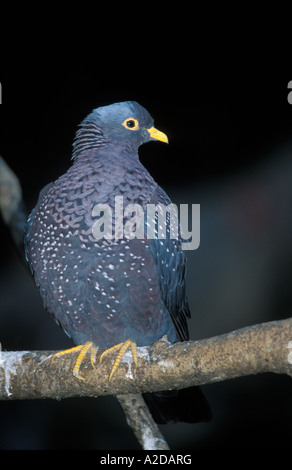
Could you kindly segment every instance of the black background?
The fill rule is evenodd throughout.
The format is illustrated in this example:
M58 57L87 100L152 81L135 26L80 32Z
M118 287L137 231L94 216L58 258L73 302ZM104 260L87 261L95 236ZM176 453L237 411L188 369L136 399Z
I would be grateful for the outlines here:
M262 40L246 49L246 44L233 44L232 36L219 47L216 36L207 46L205 37L182 37L175 31L169 31L157 41L150 37L135 41L136 53L127 33L111 47L109 33L97 37L89 57L85 56L87 41L83 38L71 57L69 43L53 49L51 45L37 49L35 40L33 54L30 46L15 45L1 65L2 102L0 109L0 153L19 177L29 211L35 205L40 188L63 173L70 166L71 147L77 125L93 108L122 100L136 100L146 107L154 118L156 127L169 135L169 145L151 143L140 148L141 161L176 203L201 203L201 244L198 250L188 253L188 290L192 312L190 327L192 339L208 337L260 322L285 318L291 315L292 298L291 289L292 259L291 241L292 163L292 108L287 99L292 72L287 66L287 61ZM204 389L213 410L213 422L194 425L178 424L161 427L172 449L282 449L289 445L292 413L291 400L292 386L289 377L268 374L208 385ZM0 449L134 449L139 447L113 397L95 399L71 399L60 401L36 401L0 403ZM0 341L4 350L62 349L73 345L64 334L49 318L41 304L36 288L15 253L4 225L1 221L0 318Z

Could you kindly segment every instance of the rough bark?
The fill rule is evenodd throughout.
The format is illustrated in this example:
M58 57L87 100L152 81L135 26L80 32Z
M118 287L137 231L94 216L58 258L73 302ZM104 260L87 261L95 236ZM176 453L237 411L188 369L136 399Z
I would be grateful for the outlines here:
M178 389L190 386L210 383L258 373L269 372L292 375L292 319L264 323L240 329L229 333L195 342L191 341L173 344L161 340L149 348L138 348L138 366L134 365L130 352L126 353L111 382L108 381L113 359L110 355L100 364L97 359L95 370L92 367L88 356L80 369L86 380L79 380L71 374L77 356L73 353L56 359L52 362L52 351L42 351L2 352L0 368L0 396L1 400L48 398L60 399L70 397L135 394L139 393L172 389Z

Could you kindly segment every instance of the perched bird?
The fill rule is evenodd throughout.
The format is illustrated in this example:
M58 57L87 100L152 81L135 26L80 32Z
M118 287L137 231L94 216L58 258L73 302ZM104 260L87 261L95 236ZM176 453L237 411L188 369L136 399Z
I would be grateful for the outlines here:
M117 235L116 231L118 224L115 202L122 199L123 209L130 204L138 204L146 214L148 204L161 204L168 205L171 201L140 162L138 156L138 146L152 140L168 141L167 136L154 127L153 119L144 107L133 101L128 101L97 108L82 121L73 144L73 164L66 173L41 191L37 204L28 219L25 235L26 256L45 307L53 318L74 342L76 347L56 354L55 358L73 351L80 352L72 373L82 379L80 368L85 354L90 351L93 366L98 348L106 350L101 357L115 352L116 356L109 379L111 380L126 350L131 348L133 359L137 364L136 347L151 345L165 335L171 343L188 339L187 318L190 312L185 290L185 253L182 249L180 237L171 238L169 225L164 239ZM177 392L162 392L158 394L145 394L145 398L157 422L185 421L192 422L210 419L210 411L206 400L198 386ZM97 220L95 209L97 205L111 208L112 232L99 239L93 229ZM131 218L123 214L123 224ZM147 225L146 215L143 224Z

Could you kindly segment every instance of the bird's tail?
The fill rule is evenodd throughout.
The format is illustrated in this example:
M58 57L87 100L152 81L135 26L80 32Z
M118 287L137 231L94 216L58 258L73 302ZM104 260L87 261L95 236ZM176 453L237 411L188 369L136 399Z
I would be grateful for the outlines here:
M212 413L209 405L200 387L195 386L179 390L166 391L151 393L147 393L143 394L144 399L151 412L153 418L157 424L164 424L180 422L194 423L212 420Z

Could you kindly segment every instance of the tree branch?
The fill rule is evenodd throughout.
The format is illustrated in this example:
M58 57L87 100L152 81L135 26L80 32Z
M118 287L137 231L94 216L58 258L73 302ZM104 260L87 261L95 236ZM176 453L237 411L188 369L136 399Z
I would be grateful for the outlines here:
M110 384L108 380L113 358L107 357L93 370L88 357L81 370L86 380L80 380L73 376L72 371L76 358L75 354L59 357L53 363L51 359L53 352L44 351L2 352L0 368L0 399L5 400L20 399L53 398L58 399L72 397L133 394L171 389L179 389L195 385L205 384L263 372L271 372L292 375L292 319L264 323L240 329L230 333L195 342L190 341L172 344L162 340L149 347L137 348L138 356L138 367L134 366L130 353L126 353Z
M20 183L16 175L7 164L4 159L0 156L0 212L4 221L8 228L15 246L22 260L24 261L23 234L27 218L26 209L22 197L22 191Z
M129 425L133 431L141 446L145 450L169 450L169 448L157 425L154 421L148 408L142 396L138 394L128 394L126 395L118 395L117 398L123 410Z

